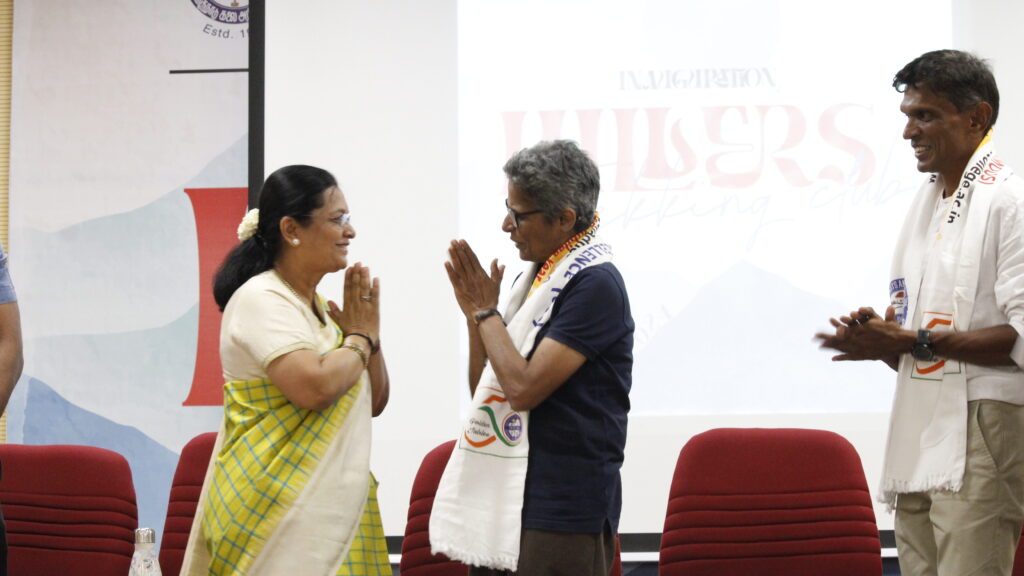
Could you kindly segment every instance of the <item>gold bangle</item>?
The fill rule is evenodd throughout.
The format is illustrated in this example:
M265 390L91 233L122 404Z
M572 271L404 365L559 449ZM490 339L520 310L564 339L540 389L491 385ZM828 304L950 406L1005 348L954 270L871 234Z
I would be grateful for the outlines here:
M362 349L357 346L350 344L345 344L340 348L351 350L356 353L362 362L365 370L368 366L368 359L365 353Z

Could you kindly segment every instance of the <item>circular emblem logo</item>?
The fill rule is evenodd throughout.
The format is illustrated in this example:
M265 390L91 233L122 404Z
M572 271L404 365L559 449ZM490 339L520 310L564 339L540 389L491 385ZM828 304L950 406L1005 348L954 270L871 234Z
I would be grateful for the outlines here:
M196 9L212 20L222 24L248 24L249 20L249 0L191 0Z
M514 412L505 417L502 423L502 432L508 442L514 445L519 443L521 439L523 430L523 424L522 419L519 414Z

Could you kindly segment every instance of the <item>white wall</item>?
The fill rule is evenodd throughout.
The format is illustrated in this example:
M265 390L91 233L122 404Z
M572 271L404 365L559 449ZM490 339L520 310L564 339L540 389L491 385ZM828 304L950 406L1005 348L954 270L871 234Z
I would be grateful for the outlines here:
M1005 0L954 0L954 48L969 51L989 61L994 70L1000 93L1000 112L994 139L997 149L1004 159L1020 173L1024 168L1024 84L1024 70L1021 66L1021 56L1024 52L1024 38L1021 34L1021 27L1024 22L1024 3Z
M392 388L389 409L374 422L373 470L381 482L379 495L385 529L389 535L403 534L411 483L422 456L436 445L455 437L459 430L459 409L456 392L462 368L457 357L460 317L443 269L445 249L456 230L456 24L454 0L423 2L404 0L313 0L300 4L280 0L267 2L266 78L266 166L268 172L285 164L302 163L324 167L334 173L347 197L358 234L351 248L352 258L366 263L382 281L382 345L389 363ZM340 284L326 280L320 291L326 295L340 294Z

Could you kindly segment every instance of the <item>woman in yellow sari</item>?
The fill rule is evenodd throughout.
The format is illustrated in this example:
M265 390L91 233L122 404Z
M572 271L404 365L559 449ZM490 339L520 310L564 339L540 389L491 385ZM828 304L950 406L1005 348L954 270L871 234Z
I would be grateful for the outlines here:
M348 248L356 235L344 195L330 173L311 166L287 166L272 173L261 189L258 210L251 210L238 228L240 244L229 254L215 278L214 295L223 312L220 351L225 380L225 416L204 485L182 572L186 575L283 575L391 574L376 498L376 483L369 470L370 420L385 408L390 384L379 338L380 285L365 266L348 264ZM343 307L319 297L315 289L324 275L346 268Z

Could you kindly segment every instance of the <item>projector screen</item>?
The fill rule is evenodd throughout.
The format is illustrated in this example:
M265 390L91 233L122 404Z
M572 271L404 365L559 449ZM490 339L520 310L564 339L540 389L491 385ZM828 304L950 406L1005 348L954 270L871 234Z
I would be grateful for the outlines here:
M692 435L714 427L804 427L834 430L849 439L861 454L871 491L877 486L895 374L878 363L832 363L811 338L834 317L861 305L886 306L889 260L909 201L923 178L901 133L904 122L890 79L903 64L923 52L954 44L951 2L869 0L857 3L734 0L718 2L529 0L516 2L311 0L301 6L270 0L266 6L265 164L267 172L291 162L319 165L333 171L345 191L358 233L350 252L382 278L383 342L393 383L389 408L374 424L373 460L387 535L402 535L412 479L424 453L457 435L466 405L465 326L442 267L451 238L466 238L484 261L496 257L507 266L507 282L525 267L501 227L507 185L501 168L510 154L541 139L566 138L578 141L600 165L602 231L626 280L637 328L621 533L658 533L662 529L671 475L679 449ZM337 298L342 284L337 276L326 278L320 292ZM881 507L875 509L880 528L891 529L893 520Z
M602 233L611 244L628 287L637 328L632 414L818 413L888 411L894 383L885 366L833 365L809 340L830 318L861 305L886 305L888 262L907 204L921 182L909 145L902 140L899 96L890 85L893 74L909 59L933 47L950 45L951 23L949 3L872 1L841 13L829 2L614 2L580 3L541 0L511 3L459 2L459 230L485 258L493 254L518 269L512 245L500 230L506 182L500 168L510 154L541 139L569 138L580 142L600 165ZM864 30L886 42L865 42ZM904 33L913 17L915 34Z

